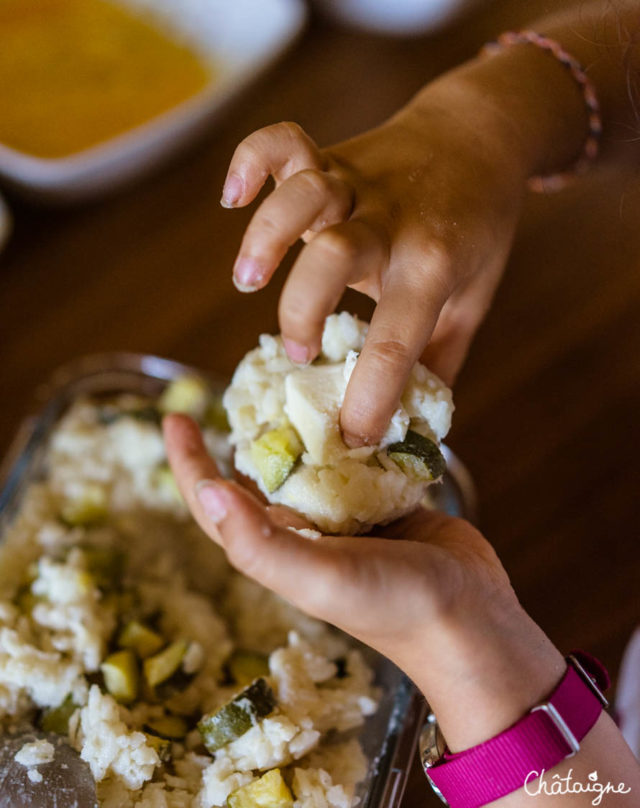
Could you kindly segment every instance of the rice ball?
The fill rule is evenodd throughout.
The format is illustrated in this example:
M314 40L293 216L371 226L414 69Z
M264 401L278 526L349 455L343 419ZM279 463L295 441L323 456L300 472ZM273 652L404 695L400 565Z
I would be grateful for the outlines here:
M325 532L347 534L363 533L374 525L387 523L411 511L423 498L427 487L442 477L445 463L438 447L450 427L453 408L451 392L438 377L418 362L414 365L400 402L379 445L350 449L342 440L338 418L348 381L364 343L368 325L345 311L326 318L320 356L310 365L300 367L288 359L280 336L261 335L258 347L248 353L238 366L223 400L231 429L230 439L235 449L236 470L254 480L269 502L285 505L300 513Z

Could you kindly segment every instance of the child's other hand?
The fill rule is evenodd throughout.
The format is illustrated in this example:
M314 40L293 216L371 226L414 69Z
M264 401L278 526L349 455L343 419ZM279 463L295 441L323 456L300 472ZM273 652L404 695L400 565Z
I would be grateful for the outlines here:
M562 657L519 606L504 570L489 543L469 523L437 512L420 510L371 536L306 538L287 527L282 508L267 508L236 482L222 481L204 446L197 425L185 415L166 416L163 429L170 463L186 502L203 530L223 547L232 565L312 616L330 622L391 658L425 693L434 709L439 708L442 725L450 744L469 745L484 739L493 728L497 731L517 719L564 669ZM449 695L454 688L458 694L453 703ZM299 517L288 524L302 526Z
M466 355L471 340L488 307L504 267L520 206L526 173L515 154L512 129L507 132L485 111L473 115L474 99L460 83L447 77L426 88L419 100L377 129L328 149L319 149L296 124L282 123L254 132L235 149L223 191L223 205L242 208L253 200L271 174L277 186L256 211L246 231L234 269L234 282L245 292L266 286L289 247L300 237L307 241L286 282L279 305L280 326L288 353L294 361L309 362L319 353L324 318L334 310L347 285L377 301L366 343L347 390L340 422L348 444L378 443L397 404L413 363L421 358L446 381L451 384Z

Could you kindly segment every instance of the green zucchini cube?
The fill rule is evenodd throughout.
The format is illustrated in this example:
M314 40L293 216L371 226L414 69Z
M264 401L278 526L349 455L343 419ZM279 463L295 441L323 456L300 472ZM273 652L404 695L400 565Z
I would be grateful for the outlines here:
M272 493L282 485L290 474L303 451L302 443L292 426L285 425L268 431L251 443L251 457L268 492Z
M270 714L276 706L276 702L273 692L264 678L259 678L215 712L203 717L198 726L204 744L209 752L213 754L220 748L242 736L262 718Z
M138 695L139 675L138 664L132 650L123 650L114 653L107 657L100 667L102 672L106 689L119 702L128 703L134 701Z
M398 465L409 478L418 481L431 481L440 478L446 469L446 461L438 446L434 441L411 430L408 430L404 440L390 445L387 449L388 456Z

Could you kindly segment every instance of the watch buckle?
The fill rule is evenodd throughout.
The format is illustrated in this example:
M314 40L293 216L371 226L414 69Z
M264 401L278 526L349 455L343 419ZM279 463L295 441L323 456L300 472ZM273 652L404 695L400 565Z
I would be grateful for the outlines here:
M559 712L551 702L546 702L531 709L531 713L542 711L549 717L571 751L565 758L573 757L580 749L580 744L575 736Z

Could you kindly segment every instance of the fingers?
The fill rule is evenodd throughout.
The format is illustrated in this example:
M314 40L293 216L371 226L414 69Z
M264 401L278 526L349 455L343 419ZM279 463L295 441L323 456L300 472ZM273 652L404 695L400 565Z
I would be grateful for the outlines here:
M349 382L341 412L341 426L345 442L352 447L379 443L399 402L411 369L426 345L436 324L440 312L449 294L449 290L436 272L396 271L388 275L375 311L363 349Z
M232 565L314 617L330 622L395 659L402 662L402 646L415 646L415 630L423 631L425 616L433 613L439 597L438 589L446 577L424 551L420 538L420 521L416 519L410 529L399 527L392 540L369 537L324 537L314 540L301 536L284 526L289 519L280 508L272 514L254 497L236 483L220 479L206 451L196 424L186 416L172 415L164 419L165 439L172 469L195 518L206 533L223 547ZM401 615L405 630L399 634L396 629Z
M444 307L432 336L421 357L421 362L442 379L446 385L452 386L469 350L472 340L486 310L485 307L475 306L475 300L463 294L459 298L457 294L448 300Z
M389 254L381 237L365 223L355 220L340 224L325 230L303 249L287 279L279 303L279 321L287 352L294 361L301 362L311 361L320 351L325 318L334 311L347 285L356 283L366 276L381 272Z
M443 535L447 533L456 533L464 538L469 531L477 532L470 524L461 518L451 516L444 512L419 506L413 511L402 518L380 528L379 532L382 537L397 540L402 540L410 536L412 541L437 546L444 545Z
M170 414L163 418L163 433L169 462L182 495L195 519L206 532L219 544L219 536L210 532L211 523L204 513L197 497L196 486L200 480L211 480L219 478L219 473L215 463L208 453L203 441L199 427L189 416L178 414Z
M245 206L254 199L269 176L273 176L278 183L298 172L307 169L321 170L323 166L323 161L318 148L311 138L295 123L283 122L256 131L243 140L236 148L229 167L223 190L221 204L228 208Z
M300 515L286 506L276 505L271 505L266 508L267 513L272 522L279 527L286 528L292 528L296 530L308 529L315 530L314 526L310 522ZM258 501L261 500L257 497Z
M421 361L446 384L451 387L454 383L457 376L467 356L476 329L447 329L439 332L437 327L432 339L421 356Z
M324 604L332 603L330 594L346 584L337 556L319 541L312 541L282 527L285 517L282 509L277 509L272 520L263 505L236 483L222 480L204 445L199 428L188 416L174 414L164 417L163 428L169 461L180 489L192 513L203 530L224 548L231 563L238 569L297 605L320 617L326 617Z
M431 339L420 359L448 385L452 385L465 360L472 341L489 308L504 268L506 253L498 255L490 265L485 267L465 284L459 287L445 304Z
M213 524L231 564L240 571L314 617L330 622L369 644L375 644L383 652L394 649L399 615L422 628L427 605L431 611L436 595L429 587L435 579L418 545L411 541L390 541L368 537L327 537L311 540L277 524L258 501L235 483L222 481L200 484L199 498L205 514ZM204 529L212 536L212 528Z
M254 291L266 284L291 245L308 230L321 229L342 221L349 216L353 203L353 193L345 183L330 174L308 169L300 171L287 179L261 204L246 230L234 268L234 282L241 291Z
M315 590L320 586L323 590L328 583L324 578L329 577L334 581L333 568L328 562L327 555L322 547L273 521L263 506L247 492L232 482L212 482L200 487L199 498L210 521L215 524L228 557L235 568L284 597L308 608L305 592Z

